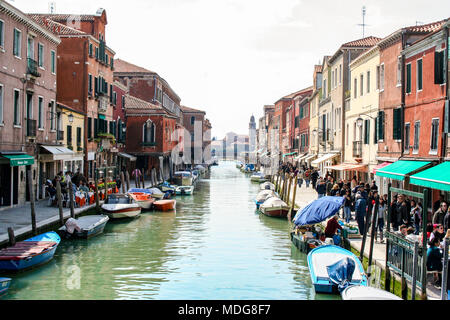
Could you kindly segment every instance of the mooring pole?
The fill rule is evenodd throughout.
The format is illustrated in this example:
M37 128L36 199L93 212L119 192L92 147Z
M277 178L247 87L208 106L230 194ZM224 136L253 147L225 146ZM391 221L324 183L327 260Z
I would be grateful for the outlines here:
M32 232L35 237L37 234L36 220L35 203L34 195L33 190L32 180L31 169L30 169L26 172L28 172L28 190L30 199L31 215Z

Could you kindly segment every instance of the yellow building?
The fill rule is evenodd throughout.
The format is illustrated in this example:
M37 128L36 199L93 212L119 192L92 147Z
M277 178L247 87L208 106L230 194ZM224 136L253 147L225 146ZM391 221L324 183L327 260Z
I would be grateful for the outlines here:
M71 171L75 173L79 170L83 173L83 164L85 147L84 142L85 115L82 113L62 104L58 103L57 116L57 130L58 142L64 147L72 151L71 156L64 158L59 171Z
M372 170L377 166L376 154L377 156L377 139L376 135L377 119L379 104L378 70L380 62L380 54L378 46L374 46L369 50L359 56L350 64L351 80L351 93L349 109L345 113L345 159L343 170L346 173L345 178L350 179L355 175L360 180L367 182L373 178Z
M305 159L306 165L310 166L312 161L317 158L319 151L319 136L317 133L319 126L319 120L318 115L319 107L319 103L321 95L322 81L322 65L316 65L314 69L314 73L313 78L314 82L313 87L313 93L310 98L310 108L309 113L310 117L309 124L309 138L309 154Z

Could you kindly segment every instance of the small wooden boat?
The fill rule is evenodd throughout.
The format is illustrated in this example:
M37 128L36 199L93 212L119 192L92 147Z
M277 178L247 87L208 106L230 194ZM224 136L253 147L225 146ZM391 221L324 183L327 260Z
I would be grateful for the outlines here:
M272 183L268 181L266 182L265 182L261 184L260 185L260 190L271 190L275 191L275 185Z
M151 209L152 205L155 200L151 195L147 193L132 192L128 194L136 201L136 202L142 209L146 209L147 210Z
M178 186L189 186L193 185L193 176L191 172L187 171L177 171L179 172L175 172L173 178L173 182Z
M269 197L264 203L260 205L259 210L264 214L271 217L275 217L286 218L288 214L290 208L285 202L280 199L276 197Z
M307 259L309 269L312 282L317 293L338 293L340 289L345 289L345 285L358 285L367 286L367 277L365 274L364 269L359 259L351 252L335 245L323 245L314 249L308 254Z
M154 206L155 210L160 211L168 211L175 210L176 206L176 200L159 200L154 202Z
M58 229L58 233L63 237L67 239L72 238L88 239L103 232L106 224L109 220L109 217L105 215L87 215L79 218L75 220L75 224L80 227L80 231L76 230L73 225L70 224L70 218L64 226Z
M261 190L255 198L255 203L258 210L260 206L260 205L264 203L268 198L273 197L277 197L274 191L270 190Z
M0 278L0 295L6 293L10 286L10 284L12 279L10 278Z
M163 199L164 195L164 193L159 189L155 187L153 188L148 189L150 192L151 196L155 199Z
M28 269L45 263L51 260L61 240L59 235L55 232L48 232L43 234L42 234L17 243L13 246L0 250L0 270L16 271Z
M399 297L387 291L372 287L366 286L353 285L348 287L341 292L341 296L343 300L404 300Z
M165 181L159 185L158 186L159 189L164 193L168 191L174 193L175 193L176 187L177 187L176 185L172 185Z
M307 235L296 234L294 230L291 233L291 240L294 245L299 249L299 251L307 254L315 248L319 247L320 246L324 244L319 240L314 238L308 238Z
M139 216L141 213L141 207L135 202L133 198L127 195L121 194L114 194L109 196L101 208L109 218L113 219L128 218L133 218Z
M256 182L260 183L265 182L267 181L264 174L260 172L256 172L258 173L253 173L250 178L250 179L252 182Z
M176 195L192 195L194 190L194 186L178 186L176 189Z

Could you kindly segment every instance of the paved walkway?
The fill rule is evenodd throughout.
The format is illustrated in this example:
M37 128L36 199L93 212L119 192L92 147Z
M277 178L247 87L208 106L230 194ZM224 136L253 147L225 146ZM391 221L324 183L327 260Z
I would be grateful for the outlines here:
M317 199L317 192L313 189L311 183L308 189L304 182L301 188L297 187L295 201L297 206L301 208L305 206L310 202ZM379 266L383 269L385 268L386 258L386 244L378 243L374 241L373 252L373 263ZM433 284L428 283L427 288L427 293L428 299L433 300L441 299L440 298L441 291L432 285ZM362 239L362 235L361 237L348 239L352 248L361 251ZM368 258L369 256L370 240L370 236L366 237L366 242L364 252L364 256ZM289 198L289 202L293 201L292 200L293 194L293 188L292 186ZM351 224L357 225L356 221L352 220ZM326 226L326 221L322 223ZM352 212L352 216L354 217L354 212Z

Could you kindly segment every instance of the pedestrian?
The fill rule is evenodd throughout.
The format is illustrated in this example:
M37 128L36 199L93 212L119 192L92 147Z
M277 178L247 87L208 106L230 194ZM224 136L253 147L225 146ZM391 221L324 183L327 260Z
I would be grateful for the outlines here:
M384 222L384 218L386 210L386 204L383 199L380 199L378 204L377 223L375 231L376 232L375 236L376 242L378 239L378 231L380 234L380 243L384 243L383 236Z
M316 185L316 190L318 194L318 198L324 197L326 193L326 185L322 177L321 177L317 186Z
M367 211L367 202L365 198L358 192L356 195L355 212L355 217L357 221L360 234L363 235L365 230L365 219Z
M305 171L305 175L304 173L305 178L306 188L309 188L310 183L310 179L311 171L312 170L308 169L306 170Z
M434 239L438 239L440 244L444 239L446 234L445 230L444 232L444 227L442 224L438 224L438 225L433 226L434 228L433 232L430 235L430 242Z
M297 179L298 185L298 186L300 189L303 183L303 179L304 175L303 169L299 168L299 170L297 175L298 181Z
M399 194L397 199L398 199L396 206L396 210L397 210L396 214L396 218L397 226L404 224L404 225L408 225L409 215L409 211L408 213L404 195L400 194Z
M427 271L433 271L434 285L439 288L441 284L441 280L440 273L442 270L443 265L442 264L442 256L441 252L439 248L440 244L439 240L436 238L432 240L430 240L429 245L430 246L427 251Z
M433 207L433 212L434 212L438 211L441 205L441 202L445 201L444 196L444 195L440 194L442 195L440 195L438 200L434 202Z
M449 231L450 225L450 210L447 209L447 212L444 218L443 224L444 228L444 230L446 233L448 229Z
M333 180L334 179L330 176L326 177L328 178L325 178L327 182L326 183L326 195L329 196L331 195L331 191L334 185Z
M67 171L65 175L64 183L65 182L68 184L72 181L71 176L71 172L69 171Z
M435 224L444 224L444 220L445 216L447 213L448 209L448 205L446 201L442 201L440 204L440 208L435 212L432 219L432 223Z
M339 190L339 186L338 184L334 184L334 185L331 190L330 192L330 196L340 196Z
M415 231L414 233L415 235L419 235L420 229L421 231L422 217L422 205L419 201L416 205L416 201L412 199L411 204L411 214L412 218L411 218L414 224Z
M348 223L349 223L352 217L351 214L351 209L352 201L351 194L350 190L347 190L345 195L344 206L344 218L347 224Z
M318 171L314 169L312 173L311 172L311 177L312 185L313 189L317 189L316 188L317 181L319 177Z

